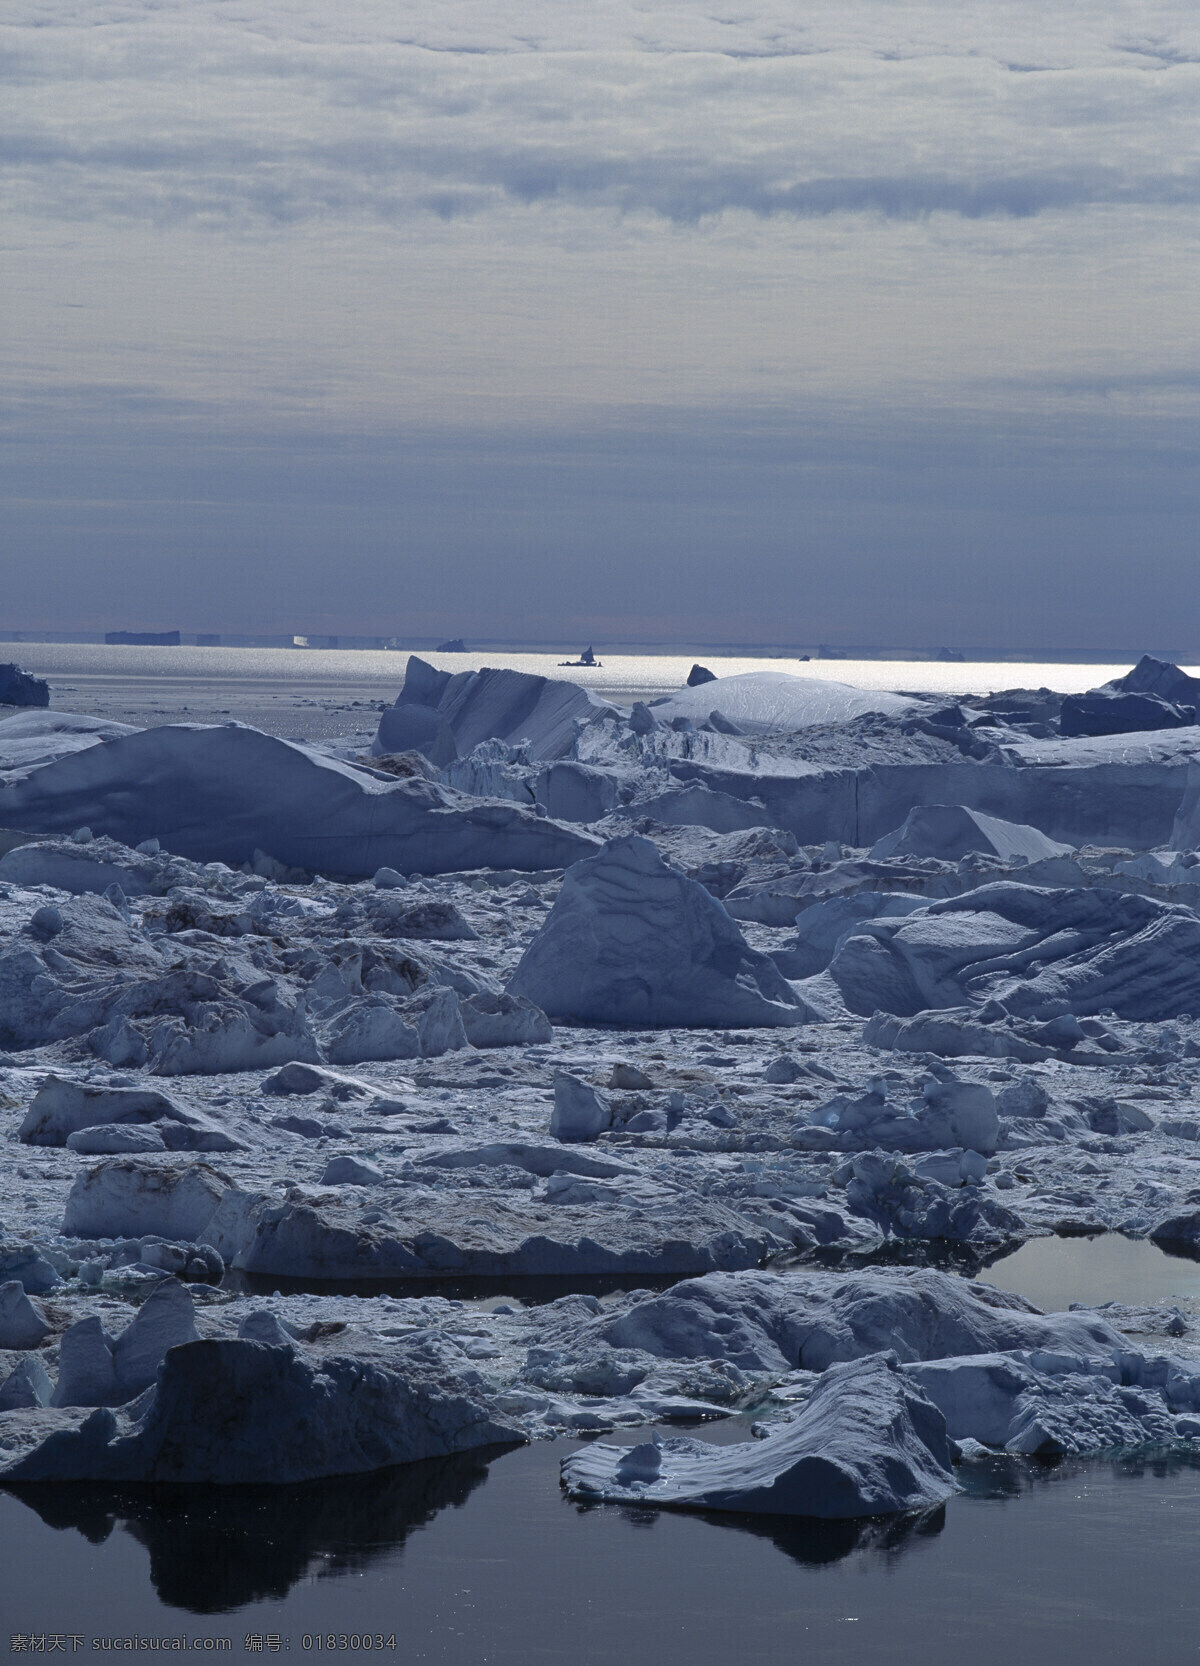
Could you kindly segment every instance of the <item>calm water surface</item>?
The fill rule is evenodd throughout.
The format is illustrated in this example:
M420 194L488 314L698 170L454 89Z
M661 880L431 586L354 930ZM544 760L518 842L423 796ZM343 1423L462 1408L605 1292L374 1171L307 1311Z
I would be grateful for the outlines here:
M1200 1262L1169 1254L1148 1240L1132 1240L1113 1233L1090 1237L1048 1237L1028 1241L1011 1255L993 1264L979 1275L981 1280L1000 1289L1022 1295L1046 1311L1064 1311L1073 1303L1093 1305L1112 1300L1131 1305L1151 1305L1200 1298Z
M362 706L393 701L402 683L408 652L331 650L208 648L146 648L93 645L19 643L0 645L0 658L11 658L51 682L52 706L144 725L187 719L209 722L237 718L276 733L323 740L376 722ZM955 696L1023 686L1048 686L1067 693L1091 688L1129 669L1129 665L995 662L945 664L934 661L872 660L796 660L756 657L727 658L695 654L601 655L602 665L593 668L563 667L561 654L491 652L421 655L443 670L460 671L499 666L574 680L617 702L654 698L682 687L696 658L720 676L771 670L840 681L871 690L903 689Z
M306 1659L305 1633L396 1633L395 1660L462 1666L477 1662L550 1663L560 1666L780 1666L786 1662L887 1662L905 1666L1064 1666L1127 1663L1145 1653L1170 1666L1200 1657L1200 1460L1166 1457L1042 1466L1000 1458L963 1475L969 1491L924 1521L839 1524L642 1512L618 1506L575 1506L558 1491L557 1462L576 1442L557 1442L487 1458L468 1457L302 1488L195 1490L177 1495L60 1487L0 1496L0 1555L5 1631L77 1633L86 1638L131 1634L229 1638L233 1656L246 1659L246 1636L279 1634L282 1653Z

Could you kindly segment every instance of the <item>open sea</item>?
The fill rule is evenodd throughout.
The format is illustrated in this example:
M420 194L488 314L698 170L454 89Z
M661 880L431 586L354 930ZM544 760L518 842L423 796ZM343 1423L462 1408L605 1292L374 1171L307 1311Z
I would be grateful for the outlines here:
M285 737L323 740L375 728L378 706L392 703L403 682L408 652L270 648L148 647L0 642L0 657L50 681L52 706L145 726L177 721L221 722L236 719ZM931 660L808 660L678 654L602 655L600 666L563 666L561 654L488 652L458 654L420 653L429 663L453 672L498 666L573 680L618 703L652 699L680 689L697 658L719 677L768 670L838 681L866 689L929 692L954 697L1021 687L1049 687L1061 692L1080 692L1125 673L1132 663L981 662L947 663Z

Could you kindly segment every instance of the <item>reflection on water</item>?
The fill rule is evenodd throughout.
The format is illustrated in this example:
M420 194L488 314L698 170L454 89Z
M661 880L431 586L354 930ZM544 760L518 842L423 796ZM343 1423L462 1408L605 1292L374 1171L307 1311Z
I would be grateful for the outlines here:
M300 1579L342 1577L400 1550L408 1536L449 1506L461 1506L485 1479L496 1448L361 1475L287 1487L115 1487L74 1484L38 1484L10 1489L53 1530L74 1529L93 1545L102 1544L119 1528L148 1550L150 1579L162 1603L198 1614L222 1613L268 1598L283 1598Z
M298 1657L307 1633L394 1631L399 1642L389 1660L440 1666L731 1666L963 1666L1075 1666L1125 1666L1152 1636L1155 1658L1170 1663L1195 1659L1200 1613L1194 1570L1200 1554L1200 1462L1181 1454L1142 1454L1117 1462L1070 1460L1054 1465L1002 1458L961 1469L964 1491L926 1520L831 1523L575 1505L558 1488L558 1463L573 1442L538 1443L492 1459L482 1456L305 1488L122 1492L47 1487L0 1495L0 1562L10 1631L227 1638L231 1653L243 1655L253 1634L277 1633Z
M1073 1303L1096 1305L1109 1301L1143 1306L1200 1296L1200 1262L1167 1252L1148 1240L1135 1240L1113 1233L1086 1237L1049 1237L1030 1240L1015 1251L989 1264L980 1277L993 1287L1024 1296L1045 1311L1063 1311Z
M664 653L622 653L598 646L601 663L593 667L562 666L563 652L524 652L501 646L463 654L443 654L422 648L419 655L440 669L457 672L491 666L571 680L607 697L663 694L682 688L697 656L719 677L766 670L837 681L872 690L907 690L959 696L1017 687L1049 686L1061 692L1081 692L1128 671L1130 663L984 662L945 663L933 660L889 659L804 660L779 656L711 654L702 649ZM241 682L341 686L376 683L395 687L401 682L409 650L392 651L178 646L174 648L32 643L20 645L20 663L34 674L85 685L103 682L219 683L228 687Z
M13 1486L8 1490L54 1531L75 1530L92 1546L104 1545L118 1529L148 1550L150 1583L163 1605L197 1614L224 1614L267 1599L283 1599L299 1581L343 1578L395 1557L411 1534L449 1507L461 1508L489 1476L489 1465L505 1450L494 1448L358 1476L342 1477L301 1486L189 1487L52 1484ZM766 1541L801 1566L826 1567L855 1552L875 1552L891 1558L943 1531L946 1511L942 1508L918 1516L829 1521L695 1511L697 1519ZM558 1498L554 1468L544 1462L547 1501L561 1506L566 1526L572 1517L614 1513L634 1528L653 1527L662 1519L659 1512L627 1506L567 1502Z
M942 1533L947 1521L944 1505L921 1515L880 1517L855 1520L831 1520L709 1511L687 1511L696 1520L765 1541L798 1565L811 1568L829 1567L856 1552L876 1553L893 1562L904 1552L918 1547ZM641 1507L588 1502L574 1505L580 1515L598 1511L616 1512L633 1527L652 1527L665 1519L662 1512Z
M1101 1468L1116 1482L1143 1482L1148 1479L1164 1480L1200 1474L1200 1453L1186 1447L1142 1448L1100 1459L1076 1456L1018 1457L998 1451L959 1467L955 1475L965 1496L992 1501L1015 1498L1052 1484L1070 1484L1088 1480Z

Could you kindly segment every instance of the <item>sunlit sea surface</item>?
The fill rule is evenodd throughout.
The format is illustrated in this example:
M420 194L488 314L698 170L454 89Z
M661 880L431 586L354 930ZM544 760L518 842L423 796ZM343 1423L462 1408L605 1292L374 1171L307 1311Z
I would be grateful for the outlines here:
M277 734L322 739L375 726L364 709L393 701L403 681L408 651L203 647L138 647L0 642L0 659L11 659L51 682L52 705L145 726L182 719L207 722L239 719ZM933 660L801 660L771 657L721 657L697 653L600 655L601 663L590 668L565 663L563 654L489 652L449 654L422 651L421 657L443 670L458 672L494 666L573 680L620 704L657 697L681 688L697 659L719 677L767 670L843 682L865 689L927 692L954 697L1020 687L1049 687L1061 692L1081 692L1125 673L1132 663L983 662L945 663Z
M422 651L420 657L451 673L498 665L535 674L568 678L611 698L627 692L635 698L666 693L679 688L698 659L719 677L768 670L845 682L872 690L918 690L957 695L1018 687L1048 686L1062 692L1081 692L1129 670L1129 662L1111 665L1045 662L813 659L808 661L773 657L715 657L700 653L600 655L602 664L587 668L565 663L561 654L492 652L455 654ZM135 647L59 644L0 644L4 656L18 659L25 669L52 679L106 677L129 679L178 677L221 680L376 681L399 685L408 651L195 647Z

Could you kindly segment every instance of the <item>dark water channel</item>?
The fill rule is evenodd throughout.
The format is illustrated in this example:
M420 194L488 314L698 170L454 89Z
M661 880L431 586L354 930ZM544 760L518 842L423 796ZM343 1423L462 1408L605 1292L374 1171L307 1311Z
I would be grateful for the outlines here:
M557 1460L577 1443L560 1442L296 1488L125 1492L63 1485L0 1495L0 1569L5 1633L80 1635L93 1656L91 1638L130 1635L226 1639L238 1660L258 1651L246 1640L277 1635L281 1655L315 1656L315 1634L395 1634L397 1647L382 1658L463 1666L474 1662L569 1663L573 1666L753 1666L797 1661L1048 1666L1128 1662L1146 1651L1169 1666L1200 1654L1200 1460L1184 1456L1043 1466L1000 1458L972 1472L968 1492L922 1523L813 1524L782 1519L684 1516L569 1503L557 1488Z

